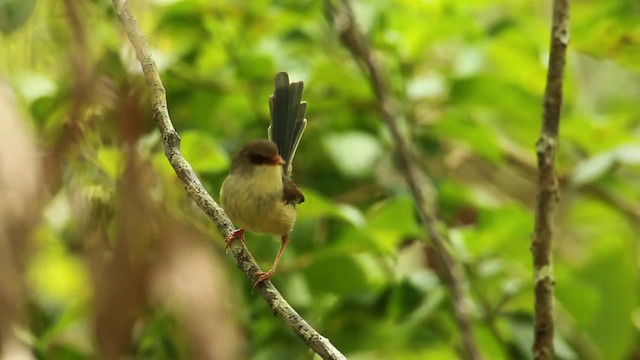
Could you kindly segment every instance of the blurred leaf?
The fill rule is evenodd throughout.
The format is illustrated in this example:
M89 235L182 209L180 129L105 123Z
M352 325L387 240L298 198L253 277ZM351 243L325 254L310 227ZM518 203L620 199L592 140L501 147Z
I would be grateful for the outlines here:
M36 0L0 0L0 31L7 35L15 31L27 21L34 9Z
M498 145L499 136L489 127L484 124L479 124L469 119L467 114L457 113L451 113L434 126L435 133L444 139L451 140L457 140L470 147L474 152L495 163L502 159L502 151Z
M597 287L592 284L586 279L580 278L574 272L563 267L556 270L556 282L563 285L556 288L556 296L564 309L573 316L579 327L584 328L592 325L603 303L602 298L603 294L600 293Z
M37 73L30 72L18 74L18 87L20 95L29 103L31 103L42 97L48 97L57 98L56 95L60 95L55 92L60 90L58 85L49 77Z
M229 156L216 142L213 138L200 131L186 131L181 133L181 148L184 156L190 163L196 172L205 173L211 173L222 172L228 169L230 162Z
M348 296L370 291L375 290L383 283L385 276L378 260L367 254L362 253L357 255L335 254L324 254L321 256L316 256L309 267L304 270L304 274L311 285L311 291L316 294L327 293L331 293L338 296Z
M325 216L334 216L338 214L338 209L335 204L334 204L320 194L311 189L302 188L302 190L305 197L305 202L297 207L298 214L298 218L305 219L316 219Z
M601 178L615 169L617 164L626 165L636 165L640 164L640 146L632 145L621 146L609 151L597 155L579 163L574 172L571 180L574 185L578 186L594 182Z
M531 212L527 211L517 204L505 204L504 206L496 209L482 209L479 213L477 224L474 228L468 227L463 230L466 247L474 256L481 256L485 254L497 253L509 260L515 260L528 267L531 259L530 254L526 251L529 247L530 234L533 228L533 221Z
M595 181L602 177L611 171L615 164L615 154L611 153L604 153L588 159L578 164L578 165L574 171L571 182L575 185L578 186L590 183Z
M607 357L618 359L627 355L627 350L635 342L637 333L633 326L630 316L631 312L637 308L636 289L628 284L637 284L640 279L634 269L635 256L624 248L618 248L602 254L581 271L581 275L595 286L601 295L601 303L591 325L586 327L593 340Z
M376 138L366 133L353 131L329 135L324 138L324 146L327 152L342 174L346 176L360 178L368 176L372 173L375 164L382 154L382 149Z
M56 251L42 251L31 258L31 264L29 268L28 279L35 292L38 296L40 302L49 306L58 307L64 307L69 303L85 298L88 294L89 286L89 279L83 262L75 257Z
M638 44L640 40L640 26L637 20L637 15L640 10L637 2L632 0L620 0L611 2L586 2L576 7L572 19L572 29L574 45L579 51L598 58L611 58L638 72L640 68L636 60L640 54Z
M627 146L622 146L616 149L617 160L624 165L640 165L640 145L629 145Z
M85 303L71 303L70 305L63 309L62 313L58 316L52 326L48 328L44 334L39 338L35 346L42 351L46 351L51 346L51 342L55 341L56 337L60 337L62 333L69 329L72 326L82 320L86 317L87 309ZM88 338L83 340L88 341Z
M118 149L110 147L105 147L98 150L97 159L98 165L103 172L111 179L117 179L120 174L122 163L122 157L123 155Z
M414 209L413 200L408 196L396 197L375 204L367 213L368 225L367 232L375 241L380 248L385 251L393 251L406 237L413 236L420 236L422 233L418 225Z
M445 86L445 80L441 76L433 75L426 75L414 79L407 84L407 94L410 99L414 100L418 100L426 98L441 97L444 95L446 89Z

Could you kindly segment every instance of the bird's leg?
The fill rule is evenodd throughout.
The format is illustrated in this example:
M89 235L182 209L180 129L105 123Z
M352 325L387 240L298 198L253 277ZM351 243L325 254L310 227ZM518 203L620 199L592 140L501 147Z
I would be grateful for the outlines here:
M225 239L226 244L225 249L226 253L228 249L231 244L234 240L239 239L244 243L244 234L245 230L241 228L240 228L231 232Z
M254 282L254 287L257 287L261 283L266 280L270 280L273 275L274 274L283 253L285 249L289 239L289 235L287 234L281 237L281 244L278 253L270 270L266 272L259 271L254 274L258 276L258 279Z

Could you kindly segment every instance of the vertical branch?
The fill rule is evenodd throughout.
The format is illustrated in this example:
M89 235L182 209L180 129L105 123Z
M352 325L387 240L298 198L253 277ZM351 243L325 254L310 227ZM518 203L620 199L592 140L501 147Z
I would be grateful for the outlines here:
M410 190L423 227L430 239L444 271L444 281L449 287L452 298L454 317L459 329L462 341L463 354L465 359L482 359L473 335L472 326L468 311L466 290L464 286L465 280L465 274L463 268L448 251L446 245L448 239L438 228L439 220L436 213L436 193L429 178L422 172L416 164L412 147L407 137L402 131L398 112L379 64L367 44L361 31L355 21L352 8L348 0L341 0L338 5L332 0L325 0L325 9L343 44L351 53L353 57L369 76L370 84L378 100L378 112L390 131L397 161Z
M214 223L223 236L228 236L234 229L231 222L222 209L205 189L191 166L180 152L180 138L171 121L168 110L165 90L150 51L147 40L130 11L126 0L112 0L119 18L136 53L137 58L141 65L147 85L150 90L153 117L162 135L166 157L184 186L187 193ZM307 345L312 350L324 359L343 360L347 358L326 338L321 335L302 318L288 303L269 280L257 288L260 293L272 310L274 315L286 323ZM256 272L260 270L256 262L241 241L233 241L230 247L236 261L237 267L243 271L253 282L257 280Z
M554 357L553 339L554 335L554 323L553 304L554 286L552 260L552 226L554 209L559 196L558 187L555 171L555 162L558 140L558 134L562 101L562 90L564 70L566 59L566 50L569 40L569 0L554 0L550 43L551 49L549 58L547 78L543 104L543 122L539 139L536 145L538 163L537 202L535 212L535 224L531 247L535 274L534 342L532 350L534 359L546 360Z

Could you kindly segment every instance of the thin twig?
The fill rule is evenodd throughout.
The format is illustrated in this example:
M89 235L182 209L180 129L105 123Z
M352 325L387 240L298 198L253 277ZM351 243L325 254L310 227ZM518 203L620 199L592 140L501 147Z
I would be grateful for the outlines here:
M362 33L355 21L353 11L348 0L341 0L338 5L332 0L325 0L325 9L343 44L351 53L354 58L364 69L369 76L371 86L378 100L378 110L382 118L391 132L396 158L399 162L400 168L411 191L422 224L442 264L444 270L446 282L450 288L455 319L461 334L464 359L482 359L474 338L468 311L466 290L464 286L466 276L462 267L447 250L446 245L448 239L438 228L439 221L436 212L435 198L436 194L430 179L417 167L409 140L402 131L398 113L388 89L383 73L364 38Z
M554 335L554 321L553 306L554 286L552 260L552 228L554 209L559 197L558 186L555 171L555 166L562 99L562 91L564 70L566 59L566 50L569 40L569 0L554 0L550 41L551 47L548 66L547 81L544 95L543 114L543 122L539 139L536 144L538 164L537 202L535 212L535 224L531 246L535 276L534 338L534 343L532 349L534 359L539 360L553 359L554 355L553 339Z
M182 155L180 149L180 138L173 126L169 116L167 107L166 94L155 64L151 56L146 38L139 28L138 24L130 12L126 1L120 0L113 0L119 18L136 53L137 58L142 67L146 82L151 92L151 98L153 117L157 124L162 135L166 156L178 177L183 183L188 194L216 225L223 236L228 236L234 229L233 225L222 209L207 192L201 183L190 165ZM267 281L257 287L260 293L270 306L275 316L283 320L310 348L324 359L347 359L344 355L305 321L287 302L271 282ZM253 282L257 280L256 272L260 270L257 264L242 242L236 240L230 247L238 266Z

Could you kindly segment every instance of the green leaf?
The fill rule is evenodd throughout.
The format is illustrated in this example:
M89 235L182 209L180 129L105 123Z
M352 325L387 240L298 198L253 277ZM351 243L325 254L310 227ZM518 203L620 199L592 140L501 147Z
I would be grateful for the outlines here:
M336 205L314 190L303 188L302 190L305 197L305 202L301 205L297 207L299 219L316 219L325 216L334 216L338 214L338 209Z
M447 116L437 123L434 128L436 134L444 139L451 140L456 140L472 149L474 153L478 154L490 161L496 163L502 159L502 151L498 144L499 137L492 128L484 124L479 123L470 119L468 114L457 112L458 113L450 112Z
M593 325L595 319L602 305L602 295L594 284L590 283L589 279L581 277L576 273L574 269L567 268L566 266L556 266L555 273L556 283L560 285L556 287L556 296L563 308L572 315L573 319L580 328L585 328Z
M42 334L35 345L39 349L42 351L47 351L52 341L55 341L55 338L62 335L67 330L85 318L88 310L84 303L70 303L55 320L53 324ZM79 334L74 334L76 338Z
M297 207L298 213L298 219L311 219L316 220L322 217L329 217L341 219L353 225L354 226L363 227L366 221L364 216L358 208L347 204L335 204L328 199L317 192L307 188L303 188L302 190L305 197L305 203Z
M591 338L608 358L615 359L620 359L627 355L631 345L635 342L637 333L632 323L630 314L638 308L637 289L629 284L638 284L638 279L634 263L637 259L634 254L620 247L612 251L603 254L585 267L581 273L582 277L592 283L601 295L601 303L591 325L587 327ZM577 293L573 296L582 296Z
M100 168L109 178L114 180L117 179L122 169L122 158L123 154L118 149L110 147L105 147L99 149L97 153L97 163Z
M361 178L371 175L375 165L382 155L382 149L377 139L368 133L352 131L350 132L336 133L328 135L324 138L324 146L327 152L341 173L348 177Z
M86 297L90 288L89 283L88 274L83 262L76 257L64 253L60 251L47 251L43 250L35 256L32 257L28 275L29 282L41 302L49 306L59 307L63 307L67 304Z
M606 175L612 170L615 164L615 154L608 152L587 159L578 164L572 176L571 183L576 186L579 186L594 182Z
M317 294L322 293L331 293L341 297L344 296L357 295L363 292L375 290L384 284L386 275L382 272L382 265L371 255L364 253L353 255L341 253L336 253L332 254L321 254L313 259L311 265L304 270L304 274L307 278L308 282L311 286L311 291Z
M34 9L36 0L0 0L0 30L6 35L15 31L27 21Z
M579 164L574 171L571 182L574 186L579 186L594 182L600 179L614 170L619 165L636 165L640 164L640 146L634 145L620 146L587 159Z
M413 200L408 196L390 198L376 204L368 211L367 216L368 223L367 232L379 247L385 251L393 251L405 237L412 236L420 236L422 233L418 225Z
M228 169L230 161L228 154L224 151L212 137L201 131L186 131L181 134L181 148L184 156L190 163L196 172L205 173L217 173L222 172Z
M622 146L616 149L616 157L619 162L624 165L640 165L640 145L628 145L626 146Z

